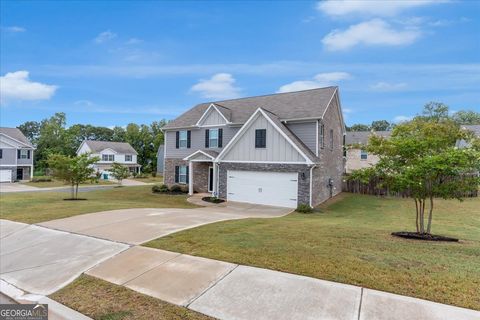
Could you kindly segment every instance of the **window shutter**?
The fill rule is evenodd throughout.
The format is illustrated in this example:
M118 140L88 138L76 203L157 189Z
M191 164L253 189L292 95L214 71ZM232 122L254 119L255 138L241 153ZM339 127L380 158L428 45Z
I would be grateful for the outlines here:
M186 166L186 182L188 185L189 181L189 166Z
M259 148L260 132L261 131L257 130L255 132L255 148Z
M209 129L206 129L205 134L205 148L209 148Z
M180 148L179 147L180 132L178 131L176 131L176 149Z
M218 131L218 148L222 148L223 144L223 130L221 127Z
M191 132L189 129L187 132L187 148L190 148L191 146Z
M21 151L19 148L17 151L17 159L20 159L21 157Z
M175 166L175 183L178 183L179 181L179 166Z
M27 159L30 159L31 155L31 150L27 150Z

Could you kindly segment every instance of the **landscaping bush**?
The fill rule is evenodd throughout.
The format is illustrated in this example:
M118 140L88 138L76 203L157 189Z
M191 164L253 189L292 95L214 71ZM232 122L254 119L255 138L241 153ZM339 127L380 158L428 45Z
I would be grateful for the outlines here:
M313 211L312 207L306 204L299 204L296 209L297 212L302 213L312 213Z
M54 179L50 176L34 176L31 181L32 182L50 182Z
M183 193L187 193L189 192L189 188L188 185L183 185L182 187L181 185L181 190Z
M148 178L148 175L145 173L138 173L135 177L135 178L140 179L144 179Z
M167 193L169 190L167 186L163 184L159 185L156 185L152 186L152 192L157 193Z
M170 191L173 193L183 193L182 187L179 185L173 185L172 187L171 185Z

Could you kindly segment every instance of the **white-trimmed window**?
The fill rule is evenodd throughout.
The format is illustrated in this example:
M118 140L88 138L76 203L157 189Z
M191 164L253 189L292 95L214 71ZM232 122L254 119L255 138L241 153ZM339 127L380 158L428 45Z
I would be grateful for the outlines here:
M367 151L362 149L360 152L360 156L361 160L367 160L368 156L368 152Z
M22 149L20 151L20 155L19 159L28 159L28 150Z
M132 155L126 154L125 157L125 162L131 162L133 157Z
M187 166L179 166L179 177L178 182L184 184L188 183L187 182Z
M182 148L187 148L187 141L188 137L187 130L181 130L183 131L179 131L179 147Z
M102 154L102 161L111 161L111 162L115 161L115 159L114 154Z
M219 135L219 130L217 129L210 129L209 132L209 148L216 148L218 147Z

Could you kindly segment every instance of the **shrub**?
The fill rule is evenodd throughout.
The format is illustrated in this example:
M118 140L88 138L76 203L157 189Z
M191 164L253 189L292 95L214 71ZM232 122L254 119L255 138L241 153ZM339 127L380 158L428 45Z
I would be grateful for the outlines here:
M179 185L174 185L170 187L170 191L174 193L182 193L183 191L182 192L182 187Z
M183 185L182 187L181 185L181 190L183 193L187 193L189 192L189 188L188 185Z
M312 207L306 204L299 204L296 209L297 212L302 213L312 213L313 211Z
M31 181L32 182L51 182L53 180L51 176L34 176Z
M148 175L145 173L138 173L135 178L140 179L144 179L148 178Z

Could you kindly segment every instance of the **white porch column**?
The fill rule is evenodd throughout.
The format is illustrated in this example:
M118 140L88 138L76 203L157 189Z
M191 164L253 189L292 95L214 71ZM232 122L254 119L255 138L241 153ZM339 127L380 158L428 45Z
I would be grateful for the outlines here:
M189 161L189 195L193 195L194 194L193 187L193 162L191 161Z
M218 196L217 187L217 163L213 162L213 181L212 196Z

